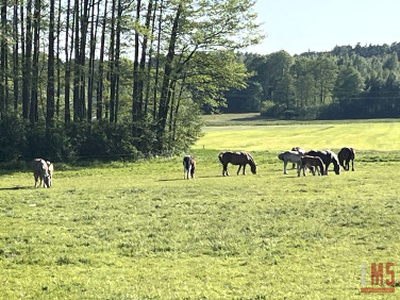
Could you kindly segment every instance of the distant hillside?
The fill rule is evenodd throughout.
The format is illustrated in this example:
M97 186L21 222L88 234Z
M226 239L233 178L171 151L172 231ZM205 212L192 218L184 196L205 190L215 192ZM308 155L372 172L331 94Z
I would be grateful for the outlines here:
M238 54L238 60L242 61L253 75L247 79L247 88L241 90L231 89L225 93L227 100L227 108L223 109L224 112L249 112L260 111L264 116L288 119L308 119L375 118L400 118L400 42L391 45L345 46L336 46L331 52L307 52L300 55L292 56L285 51L281 51L267 55L261 55L249 53Z

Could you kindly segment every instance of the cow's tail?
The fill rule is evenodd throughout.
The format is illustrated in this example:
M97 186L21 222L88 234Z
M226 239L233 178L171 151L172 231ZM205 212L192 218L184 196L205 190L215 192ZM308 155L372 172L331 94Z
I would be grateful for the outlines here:
M221 152L218 157L220 162L221 162L222 165L223 163L223 154L225 153Z

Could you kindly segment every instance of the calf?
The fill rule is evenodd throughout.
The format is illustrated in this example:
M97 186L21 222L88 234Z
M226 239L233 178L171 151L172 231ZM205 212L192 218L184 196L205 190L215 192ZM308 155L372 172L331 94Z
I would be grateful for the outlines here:
M324 166L323 162L321 158L317 156L312 156L306 155L301 158L300 168L299 166L298 171L298 177L300 177L301 169L303 172L303 176L306 176L305 169L305 168L309 168L315 177L315 170L317 171L318 175L324 175Z
M196 167L196 163L193 157L189 155L185 155L183 159L184 173L184 179L194 178L195 169Z
M46 161L40 158L37 158L32 161L31 165L34 176L35 182L35 187L39 186L50 188L52 182L53 165L48 161ZM40 181L39 185L38 186L39 179Z

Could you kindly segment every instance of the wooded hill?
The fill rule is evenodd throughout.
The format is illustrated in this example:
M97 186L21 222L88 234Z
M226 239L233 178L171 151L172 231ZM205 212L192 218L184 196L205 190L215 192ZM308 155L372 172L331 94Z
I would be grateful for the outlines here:
M254 75L247 80L247 89L232 89L226 93L228 106L223 110L228 112L251 111L259 111L266 117L310 119L323 118L341 119L346 118L375 118L400 117L400 42L391 45L347 46L338 46L329 52L307 52L300 55L291 56L285 50L267 55L260 55L249 53L242 54L238 57Z

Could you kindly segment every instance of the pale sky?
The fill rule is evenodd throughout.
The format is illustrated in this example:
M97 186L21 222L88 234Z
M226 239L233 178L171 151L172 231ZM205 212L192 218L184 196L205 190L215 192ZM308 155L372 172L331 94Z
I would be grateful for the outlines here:
M263 54L267 54L283 50L292 55L309 51L331 51L336 45L341 46L348 45L355 46L358 42L362 46L386 44L390 45L394 42L400 42L400 0L258 0L254 10L258 13L258 22L262 24L261 28L266 37L262 44L246 49L246 51Z

